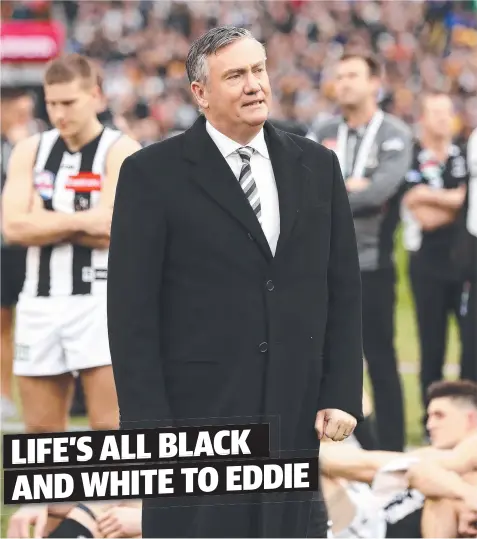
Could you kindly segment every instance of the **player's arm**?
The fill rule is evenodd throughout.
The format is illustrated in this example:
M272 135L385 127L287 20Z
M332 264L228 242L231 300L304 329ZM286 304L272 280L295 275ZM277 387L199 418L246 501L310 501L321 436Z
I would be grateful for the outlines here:
M410 486L419 490L425 496L429 498L447 498L461 500L466 502L474 499L477 504L477 487L470 484L466 481L457 473L444 468L434 461L431 460L427 461L423 461L410 467L406 475L408 479ZM477 506L473 508L477 509Z
M96 213L101 212L108 216L112 214L117 183L121 166L124 160L130 155L137 151L142 147L139 143L128 136L121 136L108 153L106 163L106 175L102 187L99 204L97 208L91 211ZM101 249L109 249L110 233L102 234L94 234L83 232L79 232L72 236L70 242L87 247ZM86 211L84 217L88 220L88 211Z
M440 209L449 211L454 216L457 211L461 208L464 202L467 190L465 181L459 187L451 189L434 189L427 185L420 184L409 191L405 197L405 202L408 208L414 211L422 206L434 209Z
M391 198L399 192L412 159L412 135L409 131L402 129L393 134L388 146L384 143L380 153L378 166L369 181L357 181L356 189L352 189L354 178L347 180L348 195L354 217L365 215L370 211L379 209ZM360 178L356 180L364 180Z
M350 481L364 482L370 484L374 479L375 475L380 468L397 458L402 457L403 453L387 451L369 451L346 444L326 442L321 444L319 458L321 471L324 475L346 479Z
M320 466L323 473L331 477L340 477L352 481L371 483L374 479L375 475L382 467L399 458L403 457L405 453L390 451L370 451L347 444L343 444L323 443L320 447ZM408 457L415 457L423 459L435 454L436 450L431 447L424 447L409 452L405 454Z
M458 209L452 207L440 206L428 203L427 201L429 194L436 190L430 187L419 172L411 169L406 178L405 189L406 193L403 195L402 205L407 208L420 225L423 230L428 231L434 230L440 227L450 224L455 220ZM419 181L415 182L415 174L419 174ZM451 192L450 197L455 196ZM451 190L446 190L447 193Z
M456 217L456 211L452 209L434 206L434 207L427 205L418 205L412 209L412 214L420 224L423 230L428 231L434 230L438 228L452 223Z
M2 197L3 233L7 243L18 244L28 246L54 244L65 240L68 236L81 230L81 220L74 215L45 210L43 204L38 203L38 196L34 188L33 177L34 162L39 142L39 136L37 135L19 142L14 148L10 158L6 182Z
M460 443L457 447L450 451L444 452L437 452L422 462L421 466L415 466L411 467L408 473L410 483L427 495L431 497L445 497L462 499L462 497L469 493L469 484L462 480L461 476L477 468L477 436L473 436Z
M461 475L472 472L472 471L477 469L477 435L474 435L460 442L453 450L445 452L439 452L430 457L429 461L437 464L446 470L453 471Z

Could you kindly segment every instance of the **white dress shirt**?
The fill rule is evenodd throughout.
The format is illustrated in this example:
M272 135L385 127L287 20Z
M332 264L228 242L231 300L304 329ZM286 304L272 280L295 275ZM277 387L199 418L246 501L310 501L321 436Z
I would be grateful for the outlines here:
M274 256L280 232L280 221L278 193L272 166L264 136L264 132L262 128L254 139L247 145L255 150L251 158L251 172L257 187L261 206L261 223L264 234L269 244L272 253ZM227 162L238 181L243 162L237 151L242 145L222 134L207 121L206 128L210 136Z
M477 237L477 128L475 128L471 135L468 142L468 163L470 176L469 183L469 202L467 222L467 228L471 234Z

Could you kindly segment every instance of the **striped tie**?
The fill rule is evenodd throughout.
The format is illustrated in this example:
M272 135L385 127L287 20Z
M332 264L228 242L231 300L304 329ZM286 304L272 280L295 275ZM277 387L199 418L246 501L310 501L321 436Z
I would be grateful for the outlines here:
M237 152L242 160L242 168L239 177L239 183L259 222L261 222L261 207L258 190L252 174L250 162L252 154L254 153L254 149L248 146L237 149Z

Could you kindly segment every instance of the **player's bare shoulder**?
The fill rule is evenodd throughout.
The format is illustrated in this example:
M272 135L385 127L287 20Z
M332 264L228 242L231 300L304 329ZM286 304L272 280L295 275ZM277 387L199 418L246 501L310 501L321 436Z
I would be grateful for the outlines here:
M9 171L10 171L20 165L24 170L27 166L33 168L40 142L41 134L37 133L18 142L14 147L10 158Z
M108 161L110 164L117 163L121 164L126 158L140 150L142 147L140 143L126 134L121 134L118 138L115 143L113 143L108 154Z

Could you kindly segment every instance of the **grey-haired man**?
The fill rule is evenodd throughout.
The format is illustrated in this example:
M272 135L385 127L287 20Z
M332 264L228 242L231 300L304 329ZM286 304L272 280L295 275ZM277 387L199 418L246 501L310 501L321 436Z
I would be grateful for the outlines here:
M193 43L186 63L192 91L202 114L190 130L139 151L124 163L121 171L112 225L108 288L108 316L111 353L123 428L186 424L271 423L271 456L316 456L323 435L338 441L350 435L362 414L361 290L358 258L351 211L336 155L313 141L274 129L267 120L271 99L264 47L245 29L222 27L213 29ZM269 495L246 494L191 499L143 500L143 537L306 537L313 502L326 525L323 499L312 500L312 492Z

